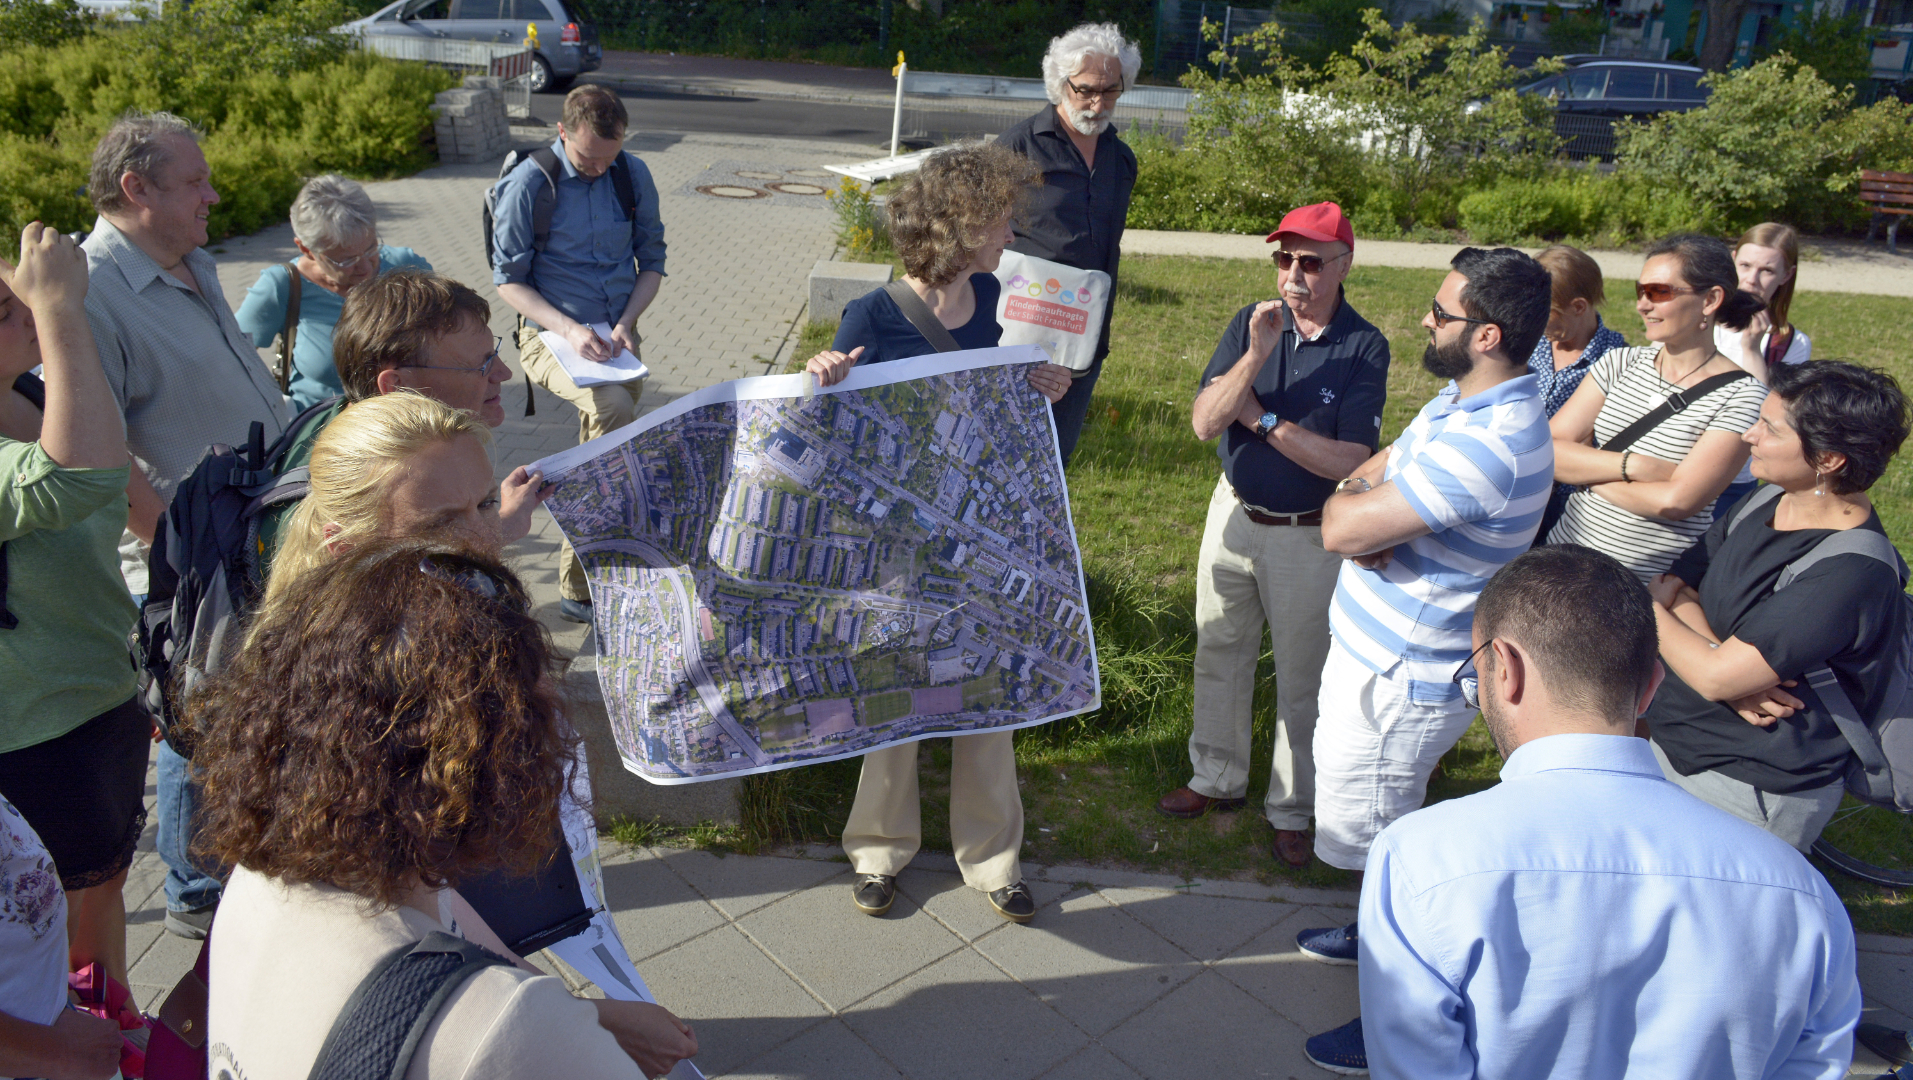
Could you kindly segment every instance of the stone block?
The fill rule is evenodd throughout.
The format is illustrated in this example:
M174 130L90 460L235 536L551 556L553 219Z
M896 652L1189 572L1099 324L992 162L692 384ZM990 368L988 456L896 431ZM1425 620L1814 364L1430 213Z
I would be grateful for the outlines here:
M738 801L739 779L722 779L682 785L655 785L624 768L609 722L595 670L583 662L565 678L569 700L567 712L585 740L590 770L595 815L602 824L621 816L643 821L656 819L670 825L694 825L704 821L735 825L739 819Z
M817 322L835 322L840 320L845 305L883 287L891 281L895 269L890 264L841 262L824 260L816 262L808 276L809 320Z
M503 79L496 76L471 75L464 78L462 86L468 89L487 89L497 91L503 91Z

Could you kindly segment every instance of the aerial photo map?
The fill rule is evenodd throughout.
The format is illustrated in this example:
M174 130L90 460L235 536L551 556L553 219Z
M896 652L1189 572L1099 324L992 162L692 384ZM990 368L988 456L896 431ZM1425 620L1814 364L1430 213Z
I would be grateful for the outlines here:
M839 386L817 391L809 374L742 379L692 394L613 434L535 465L562 484L547 502L589 573L595 604L599 675L608 714L627 767L654 783L684 783L819 762L932 735L1033 725L1098 707L1098 667L1075 537L1048 405L1026 382L1028 365L1046 358L1034 345L954 353L856 368Z

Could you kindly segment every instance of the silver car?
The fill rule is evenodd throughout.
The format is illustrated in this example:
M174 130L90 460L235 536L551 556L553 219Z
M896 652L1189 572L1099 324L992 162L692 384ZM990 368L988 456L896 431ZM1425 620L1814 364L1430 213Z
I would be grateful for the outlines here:
M523 41L528 23L537 25L538 45L532 60L531 88L539 93L564 91L579 75L600 68L603 54L595 26L583 20L567 0L399 0L372 14L338 28L344 32L377 35L410 35L504 43Z

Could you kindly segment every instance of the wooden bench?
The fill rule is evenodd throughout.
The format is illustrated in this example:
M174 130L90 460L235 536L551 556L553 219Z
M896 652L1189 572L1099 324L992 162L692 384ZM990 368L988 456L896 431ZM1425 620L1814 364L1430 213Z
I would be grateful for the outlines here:
M1884 219L1887 223L1887 236L1890 249L1897 251L1897 230L1904 215L1913 214L1913 174L1870 170L1863 170L1861 174L1860 200L1873 210L1866 240L1870 242L1876 229Z

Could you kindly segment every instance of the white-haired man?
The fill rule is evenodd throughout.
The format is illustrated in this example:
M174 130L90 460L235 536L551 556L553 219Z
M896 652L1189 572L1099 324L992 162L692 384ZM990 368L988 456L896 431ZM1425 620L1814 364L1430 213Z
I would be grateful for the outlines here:
M1044 182L1015 222L1016 240L1009 250L1083 269L1100 270L1110 274L1112 291L1090 369L1076 373L1069 392L1052 406L1062 458L1067 467L1088 411L1090 396L1109 347L1109 332L1124 224L1138 168L1134 152L1120 140L1111 122L1117 98L1135 82L1141 63L1140 50L1114 23L1083 24L1050 41L1042 65L1050 106L1000 135L998 143L1027 156L1044 171Z

